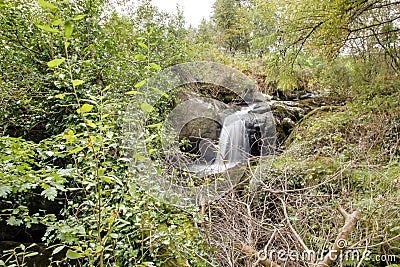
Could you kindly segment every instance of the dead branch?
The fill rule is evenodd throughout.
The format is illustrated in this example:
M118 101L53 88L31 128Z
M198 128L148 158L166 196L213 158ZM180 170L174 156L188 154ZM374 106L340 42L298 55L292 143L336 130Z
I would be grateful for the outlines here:
M278 197L279 200L281 201L284 214L286 221L289 227L293 234L296 238L305 251L309 251L308 247L306 245L300 236L292 225L289 218L287 211L287 206L285 202L282 198Z
M361 211L357 210L349 214L341 207L337 208L344 218L345 219L345 223L342 229L339 233L336 239L333 247L324 258L322 261L317 264L317 267L324 267L332 265L338 257L342 251L346 248L348 239L351 232L360 218L361 216Z
M264 266L273 267L281 267L278 264L268 259L260 259L259 257L259 253L253 248L245 244L242 244L242 252L255 258L258 258L257 261L260 264Z

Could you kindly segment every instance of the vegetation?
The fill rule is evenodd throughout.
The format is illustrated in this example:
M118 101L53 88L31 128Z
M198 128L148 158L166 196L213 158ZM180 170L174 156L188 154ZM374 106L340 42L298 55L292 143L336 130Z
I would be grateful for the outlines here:
M271 255L262 260L255 252L266 249L302 252L308 250L320 252L336 245L335 239L345 230L350 232L345 241L350 252L358 252L358 260L343 258L329 264L344 266L394 266L400 262L400 198L400 78L400 3L392 0L285 1L269 0L216 0L211 20L202 22L198 28L185 28L184 15L162 13L147 0L142 0L119 7L112 1L50 1L0 0L0 71L0 130L0 266L164 266L252 266L277 264L295 266L309 266L311 259ZM163 172L182 178L182 174L173 172L166 161L160 142L164 137L160 125L179 100L178 93L164 94L153 108L141 100L140 91L146 80L161 70L180 63L199 60L218 62L235 68L257 80L260 90L277 101L294 102L306 107L306 114L294 116L289 109L281 119L296 120L288 135L280 138L275 157L249 163L240 185L217 201L198 207L179 208L152 197L138 181ZM159 163L156 170L148 169L138 147L127 158L124 148L124 113L132 103L139 106L138 115L134 116L135 134L147 140L150 157ZM217 96L223 88L215 87L197 91L208 97ZM354 225L347 230L339 214L349 219L356 209L361 215L353 217ZM297 101L306 93L312 93L313 97ZM255 189L249 180L261 181ZM149 114L149 121L143 121L143 114Z

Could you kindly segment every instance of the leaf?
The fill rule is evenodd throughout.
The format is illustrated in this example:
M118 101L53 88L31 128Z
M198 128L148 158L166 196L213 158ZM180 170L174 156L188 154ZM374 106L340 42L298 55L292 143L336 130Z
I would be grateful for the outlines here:
M102 91L104 92L110 89L111 87L111 85L107 85Z
M38 3L41 8L46 9L56 10L57 8L58 7L50 3L43 0L38 0Z
M65 94L59 94L55 96L55 98L60 99L64 99L65 98Z
M11 186L7 186L7 185L5 186L0 186L0 197L6 197L12 190Z
M22 220L18 219L17 219L13 216L12 216L7 220L7 224L11 226L20 226L22 224Z
M124 94L128 95L132 95L143 94L142 92L134 91L129 91Z
M143 48L148 49L148 46L145 44L141 42L138 42L138 45Z
M110 236L111 238L116 239L118 238L118 234L116 233L111 233Z
M47 63L47 64L49 68L53 68L58 66L64 62L65 60L65 58L61 58L59 59L55 59Z
M390 229L390 232L394 232L400 230L400 226L396 226L396 227Z
M71 21L67 21L65 24L64 29L64 35L66 39L70 38L73 32L74 25L73 24Z
M79 152L83 150L85 148L83 147L78 147L74 149L69 152L69 154L74 154Z
M55 26L59 26L60 25L62 21L58 19L54 20L51 22L51 25Z
M70 259L78 259L83 257L83 254L81 253L75 252L77 251L73 251L69 249L68 250L66 254L66 257Z
M73 80L72 83L74 87L78 86L83 84L85 82L82 80Z
M134 85L135 88L139 88L143 86L146 82L146 80L143 80Z
M139 154L136 154L132 156L134 158L138 160L139 161L144 161L147 159L145 157Z
M60 246L54 249L52 253L52 255L56 254L63 250L65 247L63 244L62 246Z
M162 123L156 123L158 124L154 124L145 126L147 128L157 128L162 126L164 124Z
M134 56L136 60L144 60L148 57L147 56L139 54Z
M90 112L93 108L95 106L88 104L83 104L81 108L82 109L77 109L79 110L78 114L82 113L81 112L85 113Z
M104 168L99 168L98 171L98 175L100 176L104 176L106 169Z
M48 188L43 191L42 191L41 195L45 196L48 199L52 201L54 200L57 195L57 191L56 188L52 187L48 187Z
M37 27L47 32L56 33L58 32L58 30L47 25L36 25Z
M148 64L153 68L157 70L157 71L160 70L161 70L161 66L157 65L159 64L153 63Z
M86 118L85 122L87 125L93 128L96 128L97 127L96 124L94 124L91 120L87 119Z
M81 20L87 16L83 14L81 15L77 15L71 20L77 21Z
M151 113L153 110L154 112L154 107L149 104L145 103L143 103L142 105L141 103L141 108L144 112Z
M35 256L39 254L38 252L32 252L27 254L26 253L25 257L31 257Z

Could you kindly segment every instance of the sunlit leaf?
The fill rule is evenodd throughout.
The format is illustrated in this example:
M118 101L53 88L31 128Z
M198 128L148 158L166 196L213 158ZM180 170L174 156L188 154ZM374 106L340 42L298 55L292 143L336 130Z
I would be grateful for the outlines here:
M143 48L148 49L148 46L145 44L141 42L138 42L138 45Z
M83 104L81 108L81 112L82 112L86 113L91 111L92 110L94 106L89 104Z
M55 96L55 98L60 99L64 99L65 98L65 94L59 94Z
M147 128L155 128L162 127L163 124L161 123L156 123L158 124L154 124L145 126Z
M37 27L45 31L53 33L57 33L58 31L58 30L47 25L36 25Z
M65 58L61 58L59 59L55 59L47 63L48 67L53 68L58 66L64 62L65 60Z
M154 107L149 104L145 103L143 103L141 104L141 108L144 112L151 113L153 110L154 112Z
M38 0L38 3L41 8L46 9L56 10L57 8L58 7L50 3L43 0Z
M83 84L85 82L82 80L73 80L72 83L74 87L78 86Z
M66 39L70 38L73 32L74 25L73 24L71 21L67 21L65 24L64 29L64 35Z
M158 71L159 70L161 70L161 66L157 65L159 64L153 63L148 64L153 68Z
M56 254L63 250L65 247L63 244L62 246L60 246L54 249L52 253L52 255Z
M146 60L147 56L139 54L134 56L136 60Z
M61 24L61 20L57 19L53 21L52 20L51 25L55 26L59 26Z
M83 150L85 148L83 147L78 147L74 149L69 152L69 154L74 154L79 152Z
M78 21L83 19L87 16L83 14L84 15L77 15L71 20Z
M133 158L138 160L140 161L144 161L147 159L145 157L139 154L136 154L132 156Z
M118 234L116 233L111 233L110 236L111 238L116 239L118 238Z
M66 257L70 259L78 259L83 257L83 254L69 249L66 254Z
M87 125L93 128L96 128L97 127L96 124L95 124L90 120L86 119L85 122Z
M24 222L20 219L16 219L14 216L10 216L12 217L8 217L10 218L6 220L8 221L6 221L8 225L13 226L19 226Z
M129 91L124 94L128 95L132 95L143 94L142 92L134 91Z
M141 81L134 85L135 88L139 88L143 86L146 82L146 80L142 80L144 81Z
M27 257L31 257L35 256L39 254L38 252L33 252L29 253L23 256Z

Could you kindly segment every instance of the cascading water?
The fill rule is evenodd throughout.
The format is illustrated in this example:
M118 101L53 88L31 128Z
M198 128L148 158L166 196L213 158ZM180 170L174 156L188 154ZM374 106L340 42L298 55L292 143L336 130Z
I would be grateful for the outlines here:
M214 165L222 165L231 164L235 165L240 162L248 158L250 149L249 139L247 134L246 123L246 117L248 117L248 112L252 109L248 108L243 108L243 109L227 117L224 121L219 140L218 146L219 150Z
M224 120L219 139L218 145L213 147L216 153L216 158L212 164L202 165L193 165L190 169L195 172L206 175L222 172L227 170L246 160L250 154L250 144L246 126L246 121L248 121L249 113L252 109L252 105L248 107L245 107L238 111L226 117Z

